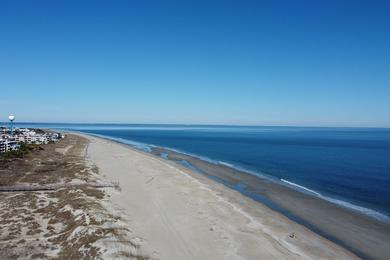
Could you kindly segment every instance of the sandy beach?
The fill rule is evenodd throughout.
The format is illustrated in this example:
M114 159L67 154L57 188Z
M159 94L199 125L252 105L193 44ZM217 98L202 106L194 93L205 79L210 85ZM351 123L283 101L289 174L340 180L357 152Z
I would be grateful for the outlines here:
M151 155L133 149L127 146L103 139L82 135L90 140L86 155L90 163L98 167L100 176L108 181L119 182L122 191L112 190L108 191L113 208L120 211L123 219L128 225L133 240L137 241L140 246L139 251L144 255L159 259L356 259L356 256L343 248L261 204L201 175L192 172L185 168Z

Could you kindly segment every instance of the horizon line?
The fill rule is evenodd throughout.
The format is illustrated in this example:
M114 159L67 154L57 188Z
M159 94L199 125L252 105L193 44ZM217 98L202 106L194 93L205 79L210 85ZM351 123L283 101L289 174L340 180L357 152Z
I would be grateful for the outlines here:
M74 124L81 125L148 125L152 126L155 125L178 126L217 126L224 127L222 126L229 127L287 127L296 128L300 127L315 128L357 128L386 129L390 129L390 126L341 126L319 125L297 125L299 124L286 125L280 124L282 125L256 124L221 124L215 123L211 124L201 123L189 123L191 124L185 123L130 123L108 122L81 123L77 122L34 122L23 121L19 122L13 122L14 125L21 124L59 124L70 125ZM9 121L0 121L0 124L9 124Z

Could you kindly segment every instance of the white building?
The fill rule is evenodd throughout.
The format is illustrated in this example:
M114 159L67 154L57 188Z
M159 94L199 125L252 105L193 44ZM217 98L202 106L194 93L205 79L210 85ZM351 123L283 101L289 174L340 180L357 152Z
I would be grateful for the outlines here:
M0 153L6 152L6 145L4 140L2 139L0 139Z
M5 139L0 139L0 153L2 152L13 151L18 150L20 146L19 143L14 140L10 139L3 140Z
M11 131L7 128L3 128L3 133L0 133L0 153L19 149L20 143L33 144L47 144L50 142L55 142L64 137L61 133L55 133L49 132L49 133L41 131L43 133L38 133L32 129L24 128L19 129L15 129L13 137L10 135Z
M39 134L32 130L25 129L21 129L24 131L20 131L20 129L18 130L19 134L15 134L14 137L17 142L23 142L27 144L47 144L52 140L51 135L47 134L48 133L43 134Z

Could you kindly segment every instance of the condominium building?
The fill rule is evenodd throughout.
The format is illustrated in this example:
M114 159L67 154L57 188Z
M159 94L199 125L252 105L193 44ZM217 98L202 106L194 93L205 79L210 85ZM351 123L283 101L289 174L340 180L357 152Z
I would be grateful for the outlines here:
M4 128L2 133L0 135L0 153L19 149L20 143L33 144L47 144L50 142L55 142L64 137L59 133L51 133L41 131L41 130L37 132L32 129L22 128L24 129L16 129L13 135L11 135L11 130Z

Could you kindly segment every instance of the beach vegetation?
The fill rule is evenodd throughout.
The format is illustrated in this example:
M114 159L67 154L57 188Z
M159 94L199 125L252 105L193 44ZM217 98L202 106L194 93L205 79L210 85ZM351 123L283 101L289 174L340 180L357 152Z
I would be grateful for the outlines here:
M11 151L3 152L5 153L0 153L0 159L3 160L11 159L16 158L21 158L32 151L37 148L37 145L33 144L26 144L22 142L20 143L19 144L19 149Z

